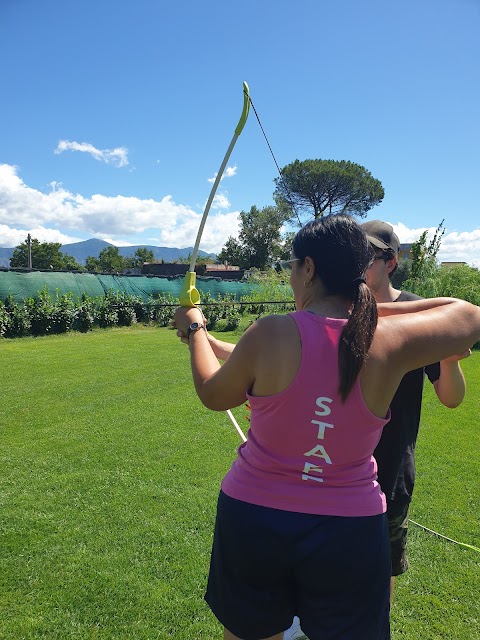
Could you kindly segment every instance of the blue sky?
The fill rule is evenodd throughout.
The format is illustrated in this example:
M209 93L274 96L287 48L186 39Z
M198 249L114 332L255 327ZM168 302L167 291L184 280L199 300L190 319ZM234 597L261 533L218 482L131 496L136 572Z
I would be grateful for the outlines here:
M16 246L30 232L43 241L72 242L97 236L117 244L147 244L182 247L193 245L212 179L228 146L242 107L242 81L248 81L252 98L280 166L306 158L345 159L364 165L385 186L385 200L366 217L392 222L402 242L410 242L445 219L446 230L440 255L443 260L463 260L480 267L480 207L477 196L480 172L480 3L476 0L405 0L401 3L382 0L247 0L241 3L185 0L179 4L157 0L0 0L0 53L2 65L0 112L0 246ZM229 236L237 234L239 210L272 204L276 168L252 112L229 162L229 176L223 179L200 246L207 251L218 251Z

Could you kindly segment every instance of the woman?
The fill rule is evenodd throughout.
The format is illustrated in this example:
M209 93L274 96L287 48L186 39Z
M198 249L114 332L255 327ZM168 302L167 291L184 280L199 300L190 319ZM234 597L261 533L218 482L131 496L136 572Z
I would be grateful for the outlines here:
M372 259L366 235L350 216L336 215L312 221L299 231L293 240L290 281L298 310L292 314L262 318L246 331L224 365L220 367L203 326L201 310L178 308L174 322L181 337L188 336L195 389L205 406L218 411L241 405L248 397L251 407L250 431L221 487L206 600L224 628L224 640L280 640L296 614L310 640L324 639L381 640L389 639L389 600L390 560L384 496L376 480L376 465L372 453L389 418L389 404L402 377L408 371L463 351L480 338L480 309L465 302L448 298L382 306L377 323L377 306L363 279Z

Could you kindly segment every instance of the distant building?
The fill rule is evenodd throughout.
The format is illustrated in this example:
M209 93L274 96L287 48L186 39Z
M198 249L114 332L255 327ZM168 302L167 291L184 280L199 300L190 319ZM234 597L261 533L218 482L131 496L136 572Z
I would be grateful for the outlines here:
M189 265L184 263L176 263L154 262L151 263L147 262L142 265L142 274L147 274L159 276L168 276L170 277L180 275L185 275L189 270ZM199 276L204 275L204 265L195 265L195 271Z
M405 259L410 260L412 259L411 251L413 244L414 243L402 243L400 246L399 252L398 256L399 260Z
M451 261L447 261L445 262L441 262L441 266L444 267L448 267L446 268L457 266L464 265L468 264L466 262L462 262L458 261L459 262Z
M205 277L217 277L228 280L241 280L244 274L244 270L237 266L230 265L226 264L206 264L205 267Z
M410 260L412 259L412 255L411 250L414 243L402 243L399 250L399 260L405 259ZM467 263L463 261L444 261L446 262L441 262L440 266L445 267L452 267L460 265L466 265Z
M241 280L245 271L237 266L226 265L222 264L199 264L195 266L195 273L200 277L215 277L228 280ZM189 270L189 264L169 263L162 263L157 262L153 263L144 263L142 269L142 274L149 274L159 276L165 276L169 277L181 275L185 275Z

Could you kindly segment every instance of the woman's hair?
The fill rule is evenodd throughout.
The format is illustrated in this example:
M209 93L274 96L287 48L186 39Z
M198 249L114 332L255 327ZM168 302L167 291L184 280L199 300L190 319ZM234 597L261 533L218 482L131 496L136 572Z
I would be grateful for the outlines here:
M340 214L331 214L307 223L295 236L292 247L294 256L303 262L308 255L313 260L315 267L315 276L319 277L330 295L341 295L352 302L352 311L340 339L338 358L340 380L339 391L342 401L346 400L367 357L377 323L377 309L375 300L365 282L365 272L371 264L374 254L364 232L351 216Z

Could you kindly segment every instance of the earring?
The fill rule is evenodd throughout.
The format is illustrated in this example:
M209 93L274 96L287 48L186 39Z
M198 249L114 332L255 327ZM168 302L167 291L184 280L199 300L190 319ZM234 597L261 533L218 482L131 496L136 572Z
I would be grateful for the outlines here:
M312 281L310 280L304 280L304 287L306 288L310 288L312 285Z

